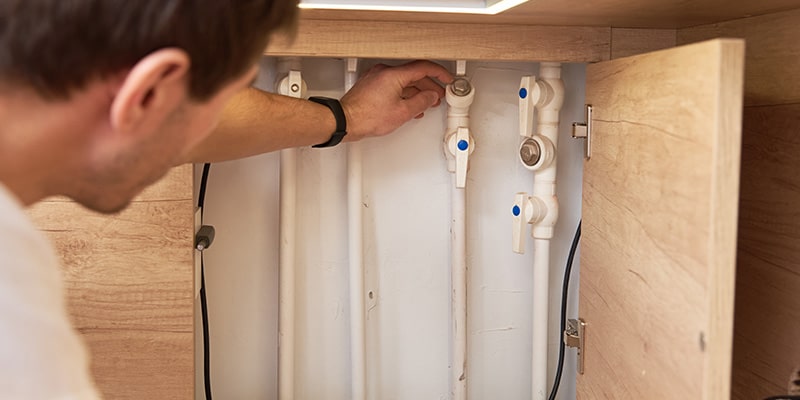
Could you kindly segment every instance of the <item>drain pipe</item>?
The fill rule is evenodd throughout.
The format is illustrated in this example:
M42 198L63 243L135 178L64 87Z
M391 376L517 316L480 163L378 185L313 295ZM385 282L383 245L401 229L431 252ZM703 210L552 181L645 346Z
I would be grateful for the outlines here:
M280 154L280 237L279 260L279 366L278 370L279 380L279 400L294 400L295 322L295 286L296 218L297 168L297 149L283 149ZM276 84L278 93L298 98L305 97L306 85L302 78L300 71L300 59L293 57L279 60L278 69L278 74L288 74Z
M363 250L363 205L362 150L360 142L353 142L348 145L348 161L347 165L348 187L348 222L350 306L351 386L351 400L366 400L366 345L364 273ZM345 62L345 92L349 91L354 85L357 79L357 70L358 58L347 58Z
M561 65L557 63L541 63L539 80L529 76L523 77L519 91L520 103L520 134L525 138L520 147L520 159L525 167L535 172L534 190L531 197L526 193L517 193L512 211L514 222L513 232L514 236L513 251L520 253L524 252L524 233L526 224L533 224L532 234L534 241L532 354L532 399L537 400L545 400L547 396L547 366L548 356L550 243L558 217L558 203L556 195L556 153L558 137L559 114L564 100L564 85L561 79ZM538 112L536 134L531 134L534 107Z
M475 143L469 132L469 109L474 99L475 92L470 82L465 77L466 61L457 61L457 71L455 81L446 87L446 100L448 104L447 119L447 129L444 142L445 151L448 161L448 170L453 173L452 200L451 255L452 305L452 328L453 332L452 353L452 391L454 400L467 400L467 273L466 250L466 184L469 156L474 150Z

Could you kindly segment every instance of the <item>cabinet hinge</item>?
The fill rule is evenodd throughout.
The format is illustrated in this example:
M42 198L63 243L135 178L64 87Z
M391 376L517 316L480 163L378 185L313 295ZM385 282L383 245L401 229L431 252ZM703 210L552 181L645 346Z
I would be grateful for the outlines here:
M585 117L586 122L582 123L573 123L572 134L573 138L582 139L586 139L585 148L585 159L588 160L591 158L592 132L592 106L586 104Z
M563 340L566 346L577 349L577 365L578 373L582 375L584 371L585 335L585 331L586 323L581 319L569 319L566 329L563 333Z

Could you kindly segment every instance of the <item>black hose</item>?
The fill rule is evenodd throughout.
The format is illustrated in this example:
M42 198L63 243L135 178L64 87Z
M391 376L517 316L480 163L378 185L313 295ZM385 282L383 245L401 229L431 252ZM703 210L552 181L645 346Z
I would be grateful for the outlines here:
M559 333L561 336L566 329L566 320L568 292L570 277L574 258L581 234L581 221L579 221L570 249L565 269L562 289L560 330ZM548 400L555 400L561 380L563 369L565 349L564 339L560 340L558 362L556 374L554 380L553 386Z

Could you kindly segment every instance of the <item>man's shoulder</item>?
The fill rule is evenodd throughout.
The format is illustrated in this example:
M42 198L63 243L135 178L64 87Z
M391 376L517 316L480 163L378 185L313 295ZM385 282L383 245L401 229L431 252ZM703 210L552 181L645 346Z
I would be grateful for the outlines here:
M30 269L38 266L48 270L58 270L58 260L52 247L44 234L36 228L20 202L15 198L11 192L0 183L0 269L4 270L25 268L29 271L17 271L16 274L23 273L33 273Z

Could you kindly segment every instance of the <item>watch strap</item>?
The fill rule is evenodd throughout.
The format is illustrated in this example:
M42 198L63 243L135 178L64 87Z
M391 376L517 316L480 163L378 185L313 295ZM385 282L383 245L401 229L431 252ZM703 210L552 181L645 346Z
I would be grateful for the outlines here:
M333 114L336 121L336 129L328 141L312 146L314 148L322 148L335 146L341 142L347 133L346 128L346 118L343 109L339 100L325 97L310 97L309 100L310 101L323 105L330 109Z

